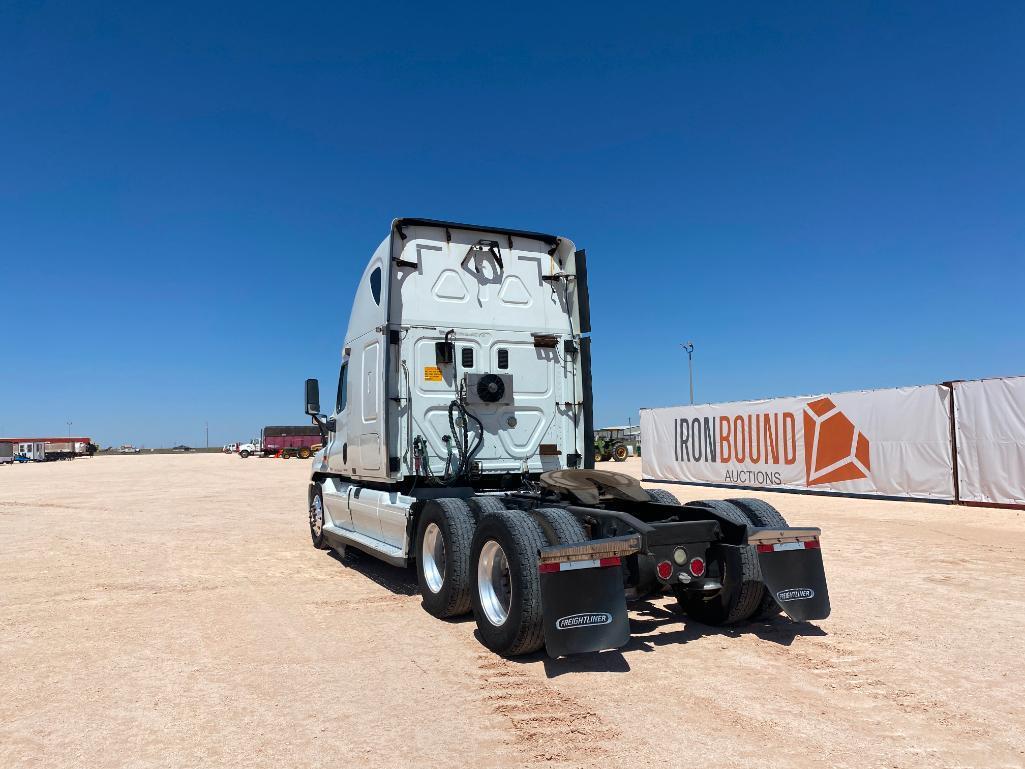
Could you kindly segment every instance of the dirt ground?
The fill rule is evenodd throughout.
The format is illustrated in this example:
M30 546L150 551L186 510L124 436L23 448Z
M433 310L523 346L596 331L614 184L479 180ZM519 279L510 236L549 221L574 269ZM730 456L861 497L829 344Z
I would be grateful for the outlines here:
M0 468L0 767L429 767L612 766L817 767L1020 767L1025 765L1025 593L1025 518L1021 512L765 493L793 524L819 524L834 611L829 620L801 626L784 619L726 631L683 620L670 597L639 604L632 613L633 641L620 651L553 662L540 654L509 662L487 652L475 639L473 621L440 622L421 610L414 574L352 553L341 559L311 547L305 518L307 462L200 455L109 457ZM717 489L666 486L684 499L736 496ZM639 474L638 461L614 467Z

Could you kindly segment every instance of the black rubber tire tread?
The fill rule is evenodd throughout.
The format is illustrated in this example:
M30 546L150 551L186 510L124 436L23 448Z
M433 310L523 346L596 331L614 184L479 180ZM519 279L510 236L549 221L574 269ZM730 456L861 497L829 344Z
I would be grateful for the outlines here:
M324 538L323 528L319 538L314 534L312 526L312 507L313 499L315 495L320 497L321 505L321 510L325 511L321 484L318 483L310 485L309 497L310 531L312 543L315 548L323 550L331 549Z
M555 507L544 507L532 510L531 514L542 530L549 545L562 545L573 544L587 541L589 538L586 527L571 513L564 509Z
M418 521L415 554L417 566L417 575L424 609L435 617L444 618L459 616L469 612L471 608L470 587L470 550L475 528L475 524L472 513L464 500L455 498L436 498L426 503ZM421 556L423 533L430 522L438 524L444 539L446 554L446 571L441 590L434 594L426 584Z
M753 525L758 526L780 528L788 528L789 525L782 515L771 505L759 499L753 498L736 498L726 500L743 511ZM771 591L766 589L762 600L752 619L769 619L780 614L782 610Z
M250 456L250 452L247 450L241 450L239 453L240 458L246 459Z
M706 624L717 625L730 625L750 619L759 609L765 592L757 560L757 555L753 546L745 546L740 549L741 565L741 582L726 594L707 601L690 593L680 586L673 586L673 591L684 610L695 619ZM702 500L690 504L711 508L717 515L736 524L746 526L749 522L747 515L737 506L722 500Z
M625 461L629 456L629 452L625 445L619 444L614 447L612 451L612 459L617 462Z
M667 490L661 489L645 489L646 493L651 501L660 504L680 506L683 505L676 496Z
M485 515L492 512L499 512L507 510L501 500L494 496L483 495L471 497L468 501L469 506L474 516L475 521L478 521Z
M544 639L538 551L548 544L541 528L533 518L520 511L505 510L488 514L482 518L474 535L471 553L471 594L474 614L479 636L486 647L503 656L518 656L536 651L544 645ZM492 625L481 608L477 580L477 562L483 545L490 539L497 540L506 553L513 585L509 617L500 628Z
M307 459L311 457L311 452L309 448L304 447L299 450L298 454L300 459Z

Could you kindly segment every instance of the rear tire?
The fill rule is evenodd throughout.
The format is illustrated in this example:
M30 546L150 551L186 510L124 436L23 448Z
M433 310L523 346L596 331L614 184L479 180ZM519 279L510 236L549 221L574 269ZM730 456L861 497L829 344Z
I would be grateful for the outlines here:
M474 520L468 505L461 499L441 498L426 502L418 522L416 544L417 575L424 609L435 617L448 618L467 613L471 609L469 580L470 548L474 530Z
M310 448L304 447L299 449L298 456L302 459L309 459L311 455Z
M660 504L679 506L683 505L678 498L669 491L662 489L647 489L646 491L651 501Z
M616 462L620 462L624 461L628 458L629 454L627 447L623 443L615 446L612 453L612 457Z
M739 548L739 564L732 564L724 555L718 559L718 567L723 588L716 596L707 599L678 585L671 586L682 609L695 620L710 625L731 625L749 619L759 610L765 591L761 581L756 552L753 546L747 545ZM707 500L692 503L712 510L719 516L736 524L746 526L749 522L747 516L739 507L721 500ZM716 548L712 547L709 551L710 559Z
M789 525L782 515L771 505L759 499L753 498L739 498L726 500L745 513L751 523L756 526L779 528L788 528ZM782 610L774 596L769 590L765 590L763 598L752 619L769 619L780 614Z
M501 500L493 496L473 496L468 501L469 506L474 516L475 521L479 521L484 515L494 512L501 512L507 510Z
M587 531L583 524L571 513L561 508L548 507L531 510L531 515L541 528L549 545L565 545L583 542L589 539Z
M544 643L543 631L538 551L547 544L542 529L532 517L520 511L503 511L488 514L482 518L474 535L471 550L471 594L474 614L480 639L487 648L501 655L515 656L537 651Z

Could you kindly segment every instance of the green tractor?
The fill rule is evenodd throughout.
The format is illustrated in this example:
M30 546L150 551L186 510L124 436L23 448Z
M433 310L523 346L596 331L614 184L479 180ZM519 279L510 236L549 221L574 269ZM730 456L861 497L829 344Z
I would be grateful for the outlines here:
M595 463L612 460L619 462L626 460L632 454L636 454L636 440L633 436L627 435L625 430L621 428L604 428L596 431L594 441ZM629 450L632 443L634 447L634 451Z

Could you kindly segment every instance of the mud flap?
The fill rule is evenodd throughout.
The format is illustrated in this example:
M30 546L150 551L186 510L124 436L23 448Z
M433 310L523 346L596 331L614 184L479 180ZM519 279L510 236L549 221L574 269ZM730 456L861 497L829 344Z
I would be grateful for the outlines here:
M800 622L827 618L831 612L822 556L819 544L819 529L755 529L747 540L757 548L759 565L766 590L774 597L781 608L791 619Z
M555 563L543 565L540 576L545 644L547 653L553 657L617 648L626 644L630 634L621 563L619 558L568 563Z

